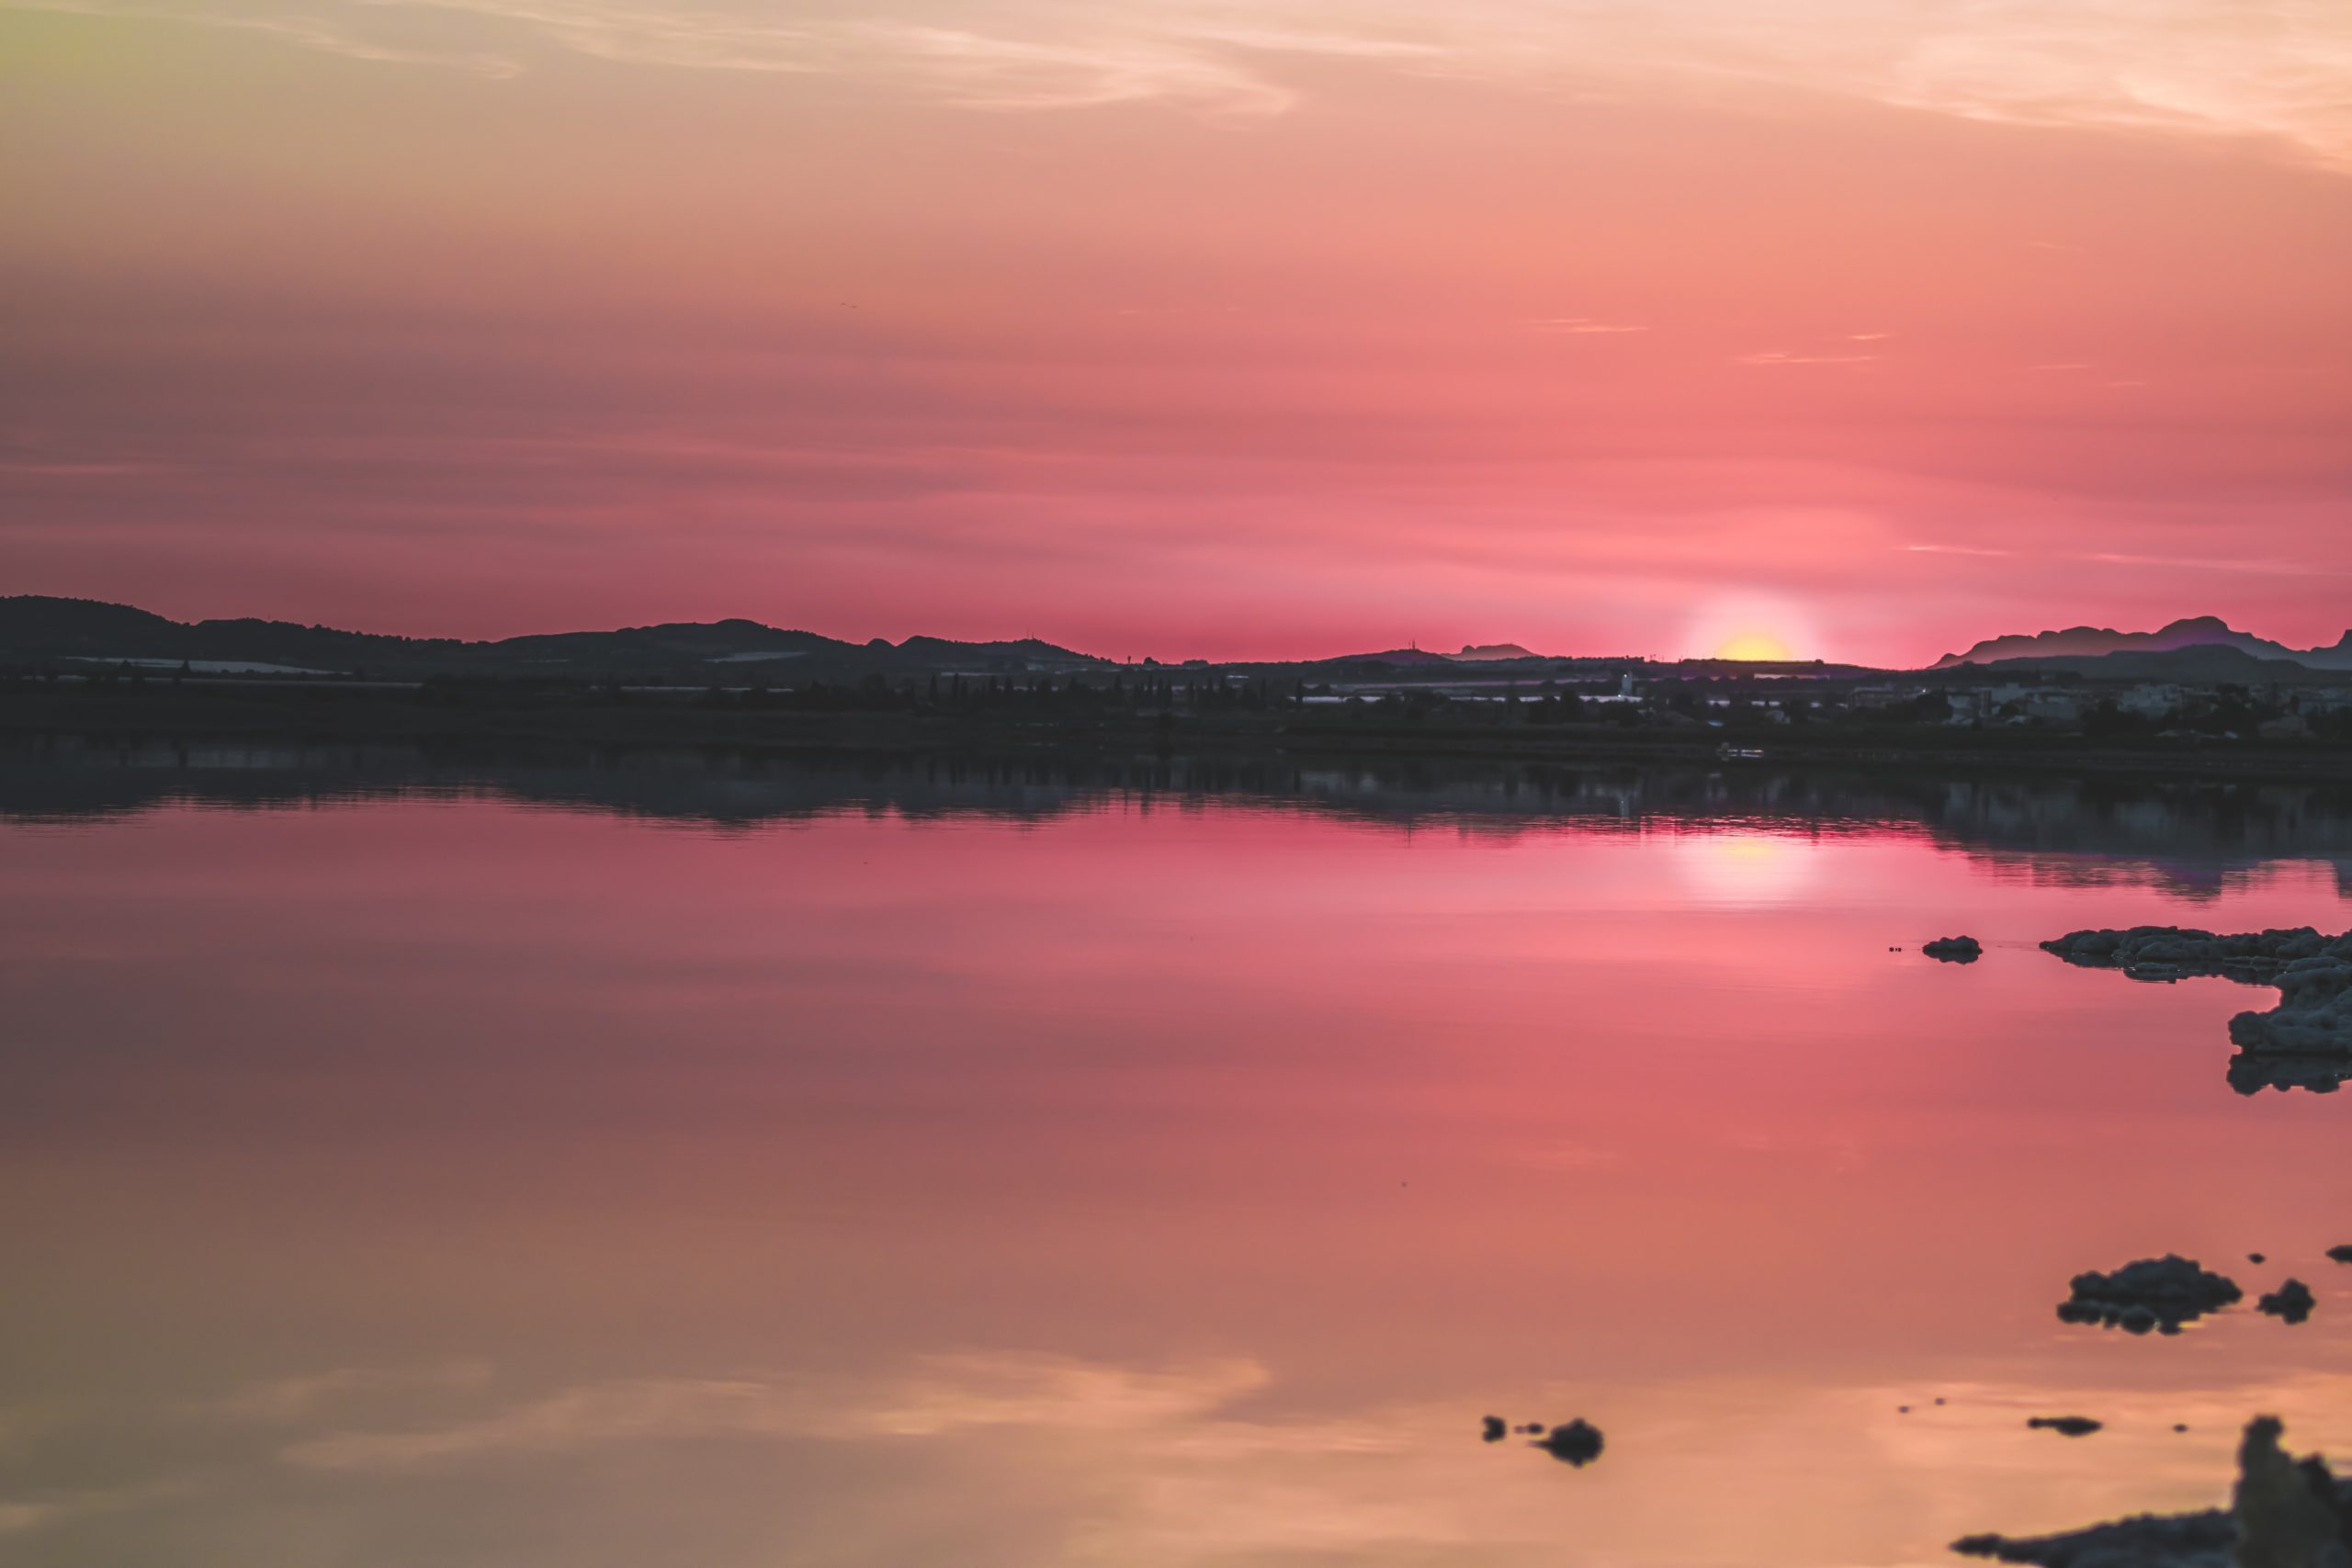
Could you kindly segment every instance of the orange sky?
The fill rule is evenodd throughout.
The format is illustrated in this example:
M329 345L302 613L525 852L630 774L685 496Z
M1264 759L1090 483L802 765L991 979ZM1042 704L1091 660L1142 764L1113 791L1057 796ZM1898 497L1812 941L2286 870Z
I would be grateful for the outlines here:
M740 614L847 637L1039 635L1111 655L1279 656L1511 638L1550 651L1686 653L1759 632L1811 655L1918 663L1991 633L2211 613L2299 645L2336 640L2352 611L2352 13L2336 4L2117 0L1682 0L1649 5L1275 0L1261 5L543 0L0 1L0 590L124 598L180 616L250 614L465 636Z

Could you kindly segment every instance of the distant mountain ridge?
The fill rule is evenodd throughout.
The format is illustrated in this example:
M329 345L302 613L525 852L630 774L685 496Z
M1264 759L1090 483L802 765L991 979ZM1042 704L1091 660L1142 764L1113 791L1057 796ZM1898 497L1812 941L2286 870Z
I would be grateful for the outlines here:
M2035 660L2098 659L2116 654L2165 653L2195 649L2229 649L2261 660L2288 660L2312 669L2352 670L2352 629L2335 646L2301 650L2233 628L2217 616L2199 616L2176 620L2154 631L2136 633L2086 626L2027 635L2011 635L1983 640L1962 653L1947 654L1929 668L1945 669L1966 664L1990 664L2024 660Z
M1091 668L1111 662L1034 639L974 644L915 636L896 646L880 637L860 644L741 618L707 623L672 623L609 630L527 635L484 641L413 637L249 618L180 623L131 606L51 595L0 596L0 652L30 658L257 663L335 672L472 673L710 678L716 670L732 668L739 676L775 662L827 678L960 665L978 670Z
M2290 659L2266 659L2228 645L2199 645L2170 649L2120 651L2107 654L1999 660L1984 665L1946 666L1946 676L1956 671L1981 671L1985 677L2007 679L2027 676L2075 676L2096 680L2151 682L2187 684L2230 683L2247 685L2301 682L2332 672L2325 668Z
M1033 638L969 642L917 635L894 644L880 637L860 643L741 618L522 636L479 641L366 633L249 617L182 623L130 605L57 596L0 595L0 658L285 668L337 674L533 676L693 682L759 681L790 672L790 681L850 681L947 671L1036 673L1113 668L1114 661ZM1939 660L1930 669L2080 670L2122 679L2292 680L2295 669L2352 672L2352 630L2333 646L2301 650L2235 629L2216 616L2177 620L2151 633L2084 626L1991 638ZM1333 667L1371 664L1430 671L1541 659L1519 644L1468 645L1453 654L1411 647L1317 659L1244 662Z

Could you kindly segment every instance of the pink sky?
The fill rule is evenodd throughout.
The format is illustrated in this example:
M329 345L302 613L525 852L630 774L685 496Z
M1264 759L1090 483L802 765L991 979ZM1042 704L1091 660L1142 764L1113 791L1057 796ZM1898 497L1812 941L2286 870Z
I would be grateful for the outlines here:
M693 3L650 7L594 0L202 0L185 6L0 2L0 141L12 150L0 253L0 591L85 593L187 616L249 614L469 637L736 614L843 637L1037 635L1110 655L1274 657L1511 638L1548 651L1694 653L1758 631L1805 655L1914 664L1994 633L2210 614L2298 645L2335 641L2352 620L2352 12L2324 3L1807 0L1396 6L1381 0Z

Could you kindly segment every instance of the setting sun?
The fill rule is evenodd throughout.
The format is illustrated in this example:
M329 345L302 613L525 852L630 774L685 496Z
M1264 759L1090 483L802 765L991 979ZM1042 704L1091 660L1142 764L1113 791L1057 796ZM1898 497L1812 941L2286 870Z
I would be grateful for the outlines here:
M1783 640L1770 634L1753 631L1737 634L1715 648L1713 656L1717 659L1747 661L1788 661L1797 657Z
M1689 656L1752 662L1792 661L1815 657L1819 645L1811 607L1790 594L1744 588L1714 595L1696 605L1679 644Z

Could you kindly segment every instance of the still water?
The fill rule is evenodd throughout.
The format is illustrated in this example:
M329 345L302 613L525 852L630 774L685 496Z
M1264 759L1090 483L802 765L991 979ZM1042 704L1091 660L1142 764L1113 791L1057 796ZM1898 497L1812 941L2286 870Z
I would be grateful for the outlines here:
M694 758L490 762L388 753L59 748L0 760L0 1562L483 1568L959 1564L1876 1565L1942 1562L1951 1538L2221 1501L2236 1426L2256 1409L2286 1416L2295 1446L2352 1452L2352 1271L2321 1256L2352 1236L2352 1095L2232 1089L2225 1019L2273 996L2215 979L2152 986L2062 965L2034 944L2080 925L2352 926L2352 801L2340 790L1894 782L1724 774L767 766ZM2234 1309L2174 1340L2066 1326L2052 1313L2072 1273L2172 1249L2266 1291L2293 1271L2321 1296L2300 1328ZM1607 1451L1581 1471L1478 1431L1484 1416L1600 1426ZM1987 945L1971 967L1924 959L1920 942L1964 931ZM2082 1414L2109 1425L2079 1441L2025 1428L2027 1416Z

